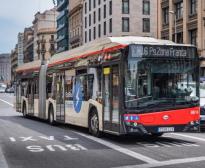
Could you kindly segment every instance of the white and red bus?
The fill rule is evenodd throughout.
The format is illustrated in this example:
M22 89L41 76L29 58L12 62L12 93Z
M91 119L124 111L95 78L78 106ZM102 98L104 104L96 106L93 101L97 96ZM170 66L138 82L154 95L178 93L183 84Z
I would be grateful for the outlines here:
M150 134L159 136L167 132L177 132L186 131L197 125L200 117L199 102L199 60L195 46L178 44L168 41L145 37L109 37L95 41L81 47L65 52L54 55L48 62L41 63L37 61L25 64L17 69L17 87L16 106L17 111L22 112L24 116L30 115L47 120L52 124L56 122L65 123L85 127L95 136L99 136L101 132L105 132L118 135L125 134Z

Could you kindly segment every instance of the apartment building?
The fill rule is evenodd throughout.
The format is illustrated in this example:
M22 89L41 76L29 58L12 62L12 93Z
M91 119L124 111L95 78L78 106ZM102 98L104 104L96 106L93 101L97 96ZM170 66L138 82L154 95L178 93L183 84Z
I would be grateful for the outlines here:
M157 32L158 19L157 14L158 16L158 6L159 0L84 0L83 7L83 42L84 44L99 38L107 36L143 36L156 37L158 36Z
M158 7L159 9L159 23L159 31L158 29L159 38L171 40L177 42L177 43L192 44L197 46L199 55L201 59L201 75L205 77L205 21L205 1L203 0L161 0Z
M68 50L69 44L69 39L68 30L69 26L68 21L68 0L57 0L57 10L59 13L57 17L57 47L57 51L58 53L64 51Z
M0 54L0 82L2 82L6 84L10 83L11 77L11 64L10 55L8 54Z
M36 13L35 18L33 22L34 38L34 51L33 49L34 55L34 60L46 60L50 58L55 52L56 48L56 42L55 44L56 38L56 18L58 14L57 13L55 8L54 8L50 10L46 10L45 12L41 13L40 12Z
M25 63L30 62L34 60L34 33L33 26L29 27L24 29L24 35L23 50L24 53L22 54L24 55L23 62Z
M24 63L23 59L24 61L24 47L23 49L24 43L24 33L19 33L18 36L18 45L17 43L18 49L18 65L22 65Z
M70 0L69 3L69 49L72 49L81 46L83 43L83 0Z
M11 65L10 69L11 75L11 83L13 84L15 82L16 78L16 70L18 66L18 46L17 43L15 47L11 52L10 58L11 60Z

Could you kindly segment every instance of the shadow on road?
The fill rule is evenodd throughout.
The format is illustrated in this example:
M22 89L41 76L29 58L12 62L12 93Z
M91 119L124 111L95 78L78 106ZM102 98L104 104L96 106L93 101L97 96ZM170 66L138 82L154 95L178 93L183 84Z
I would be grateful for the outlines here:
M83 133L89 135L88 130L88 129L71 125L65 124L58 124L54 126L49 125L46 121L31 117L25 118L20 115L18 116L0 116L0 120L3 120L11 122L22 126L45 135L46 136L52 136L65 135L72 132L74 134L73 132L78 132ZM143 135L145 136L137 135L130 135L118 136L107 134L104 133L102 139L123 145L136 145L136 143L140 143L140 142L153 144L153 143L157 142L166 143L174 143L181 144L186 143L195 144L195 142L186 140L178 139L176 137L172 137L172 134L168 134L167 133L168 137L153 137L149 135Z

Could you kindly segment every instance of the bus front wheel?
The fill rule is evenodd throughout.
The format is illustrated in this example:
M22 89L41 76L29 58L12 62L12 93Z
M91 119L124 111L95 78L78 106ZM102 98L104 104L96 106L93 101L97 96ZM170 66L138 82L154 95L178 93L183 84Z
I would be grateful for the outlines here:
M55 124L54 117L54 111L52 106L50 106L49 111L49 123L50 125L54 125Z
M162 133L151 133L151 136L154 137L160 137L164 134Z
M93 136L100 137L101 135L101 133L99 129L99 120L97 112L98 111L94 108L93 108L89 115L89 131Z

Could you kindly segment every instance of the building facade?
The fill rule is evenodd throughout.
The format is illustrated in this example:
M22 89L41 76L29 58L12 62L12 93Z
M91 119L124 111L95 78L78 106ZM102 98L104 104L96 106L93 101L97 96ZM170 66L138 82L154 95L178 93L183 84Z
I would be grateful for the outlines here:
M56 47L56 21L57 13L55 8L54 8L50 10L46 10L46 11L42 13L38 12L35 16L35 18L33 22L34 40L33 42L34 50L33 49L34 55L34 60L46 60L50 58L54 53L55 55Z
M2 82L6 84L9 84L11 80L11 64L10 55L8 54L0 54L0 82Z
M68 50L69 46L69 39L68 30L69 26L68 17L68 0L57 0L57 10L59 13L57 17L57 47L57 51L58 53L64 51Z
M18 36L18 45L17 43L18 49L18 66L23 64L24 63L23 59L24 61L24 47L23 49L24 43L24 33L19 33Z
M69 5L69 49L72 49L81 46L83 43L83 0L70 0Z
M166 39L174 41L178 43L191 44L197 46L199 55L201 59L201 75L205 77L205 25L204 27L205 22L204 17L205 19L205 1L203 0L160 0L159 7L158 5L159 11L159 30L158 35L159 33L159 38Z
M117 0L84 0L83 7L83 42L84 44L99 38L107 36L141 36L156 37L158 36L157 32L158 12L158 0Z
M24 57L23 62L25 63L30 62L34 60L34 32L33 27L28 27L30 28L25 28L24 31L24 36L23 49L24 55L23 53Z
M11 75L11 83L13 84L15 82L16 76L16 70L18 66L18 45L14 46L16 47L11 51L10 60L11 58L11 65L10 69Z

